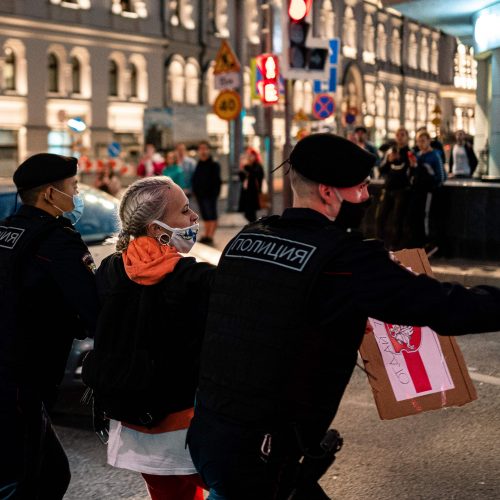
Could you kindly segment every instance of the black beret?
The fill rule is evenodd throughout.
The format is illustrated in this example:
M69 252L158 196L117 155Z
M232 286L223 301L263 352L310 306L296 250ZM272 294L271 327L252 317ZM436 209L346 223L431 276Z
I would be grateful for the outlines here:
M32 156L25 160L16 170L13 176L13 180L18 190L25 190L30 189L57 181L66 179L76 175L78 162L76 158L47 153L40 153Z
M292 151L289 160L292 168L308 179L323 184L335 187L351 187L359 184L365 180L369 175L376 162L376 157L354 143L342 137L328 133L319 133L307 136L298 142Z

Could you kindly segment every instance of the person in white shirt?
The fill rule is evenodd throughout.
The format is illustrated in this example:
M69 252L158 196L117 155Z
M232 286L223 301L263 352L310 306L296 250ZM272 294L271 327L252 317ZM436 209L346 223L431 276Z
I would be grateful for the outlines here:
M477 166L478 162L477 158L471 145L465 140L466 136L464 130L460 130L455 133L456 143L451 150L449 162L450 174L456 178L471 178Z

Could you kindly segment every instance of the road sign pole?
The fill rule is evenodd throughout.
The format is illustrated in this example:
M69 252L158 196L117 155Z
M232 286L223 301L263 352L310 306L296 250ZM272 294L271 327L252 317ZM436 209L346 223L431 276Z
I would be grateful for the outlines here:
M236 212L238 208L238 201L240 189L239 170L239 162L243 147L243 133L242 112L240 112L236 118L229 124L230 144L229 186L227 205L228 212ZM244 1L238 0L235 3L235 36L234 43L236 55L240 61L246 61L247 59L243 53L245 45L244 40L244 28L245 24L244 17ZM243 96L244 80L243 76L244 70L244 65L240 64L240 82L239 91L241 96Z

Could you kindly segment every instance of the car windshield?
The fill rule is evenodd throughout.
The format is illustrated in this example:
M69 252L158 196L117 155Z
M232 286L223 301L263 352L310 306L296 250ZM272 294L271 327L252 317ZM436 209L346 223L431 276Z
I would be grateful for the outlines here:
M119 205L119 201L115 198L101 191L90 187L84 184L79 184L79 190L81 195L84 200L85 205L82 217L75 227L80 233L86 244L93 244L102 242L118 233L120 229L118 211ZM10 215L16 210L16 193L14 188L4 186L0 193L0 220ZM17 203L18 208L21 204L19 197Z

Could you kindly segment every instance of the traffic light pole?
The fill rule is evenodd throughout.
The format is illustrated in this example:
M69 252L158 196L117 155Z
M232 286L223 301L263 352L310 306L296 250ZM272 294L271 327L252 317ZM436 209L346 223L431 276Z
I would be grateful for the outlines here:
M265 146L267 170L267 178L269 201L269 214L274 213L274 190L273 173L272 171L274 167L274 139L273 122L274 114L272 105L269 105L264 108L264 114L266 126L266 131ZM263 51L269 54L273 52L272 38L273 32L273 19L272 4L269 1L261 6L266 15L265 18L265 25L263 32L265 35Z
M285 79L285 131L285 142L283 150L283 160L289 158L292 150L291 137L292 113L292 108L291 104L292 100L293 82L291 79ZM289 169L289 165L285 164L283 168L283 209L291 207L293 202L293 196L290 181L290 176L285 174Z

